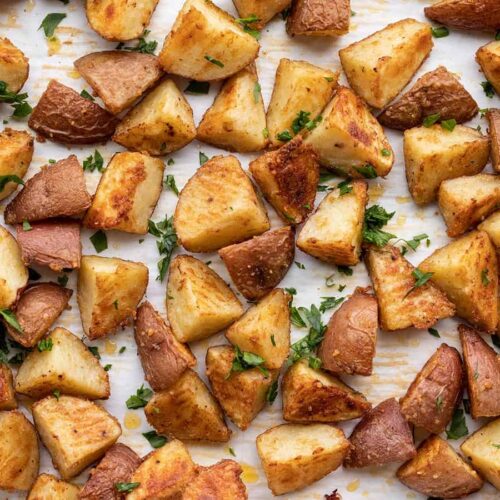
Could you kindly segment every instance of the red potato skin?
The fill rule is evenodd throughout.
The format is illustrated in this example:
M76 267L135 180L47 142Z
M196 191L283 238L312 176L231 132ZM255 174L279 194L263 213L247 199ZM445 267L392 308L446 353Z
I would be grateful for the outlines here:
M491 158L493 167L496 172L500 172L500 109L495 109L491 108L486 115L488 119L489 123L489 130L491 141Z

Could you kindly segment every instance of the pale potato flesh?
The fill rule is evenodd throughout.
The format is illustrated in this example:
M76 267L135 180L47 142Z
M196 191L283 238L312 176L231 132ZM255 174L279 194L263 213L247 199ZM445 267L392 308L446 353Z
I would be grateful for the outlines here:
M476 59L488 81L492 84L497 94L500 94L500 40L498 41L493 41L479 49L476 54Z
M280 13L290 6L292 0L232 0L238 12L240 18L247 18L254 14L259 20L252 24L252 28L254 26L258 29L262 29L274 16Z
M27 500L79 500L79 495L80 487L61 480L50 474L44 474L39 475L34 484L27 497Z
M15 93L19 92L28 78L29 70L29 63L23 52L17 47L7 38L0 38L0 81L7 83L7 90Z

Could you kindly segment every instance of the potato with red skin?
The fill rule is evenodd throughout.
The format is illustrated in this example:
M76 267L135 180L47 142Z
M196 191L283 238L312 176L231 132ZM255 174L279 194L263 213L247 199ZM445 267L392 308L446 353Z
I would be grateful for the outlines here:
M491 159L494 170L498 173L500 172L500 109L494 109L490 108L486 115L488 119L489 125L489 131L491 142Z
M350 0L297 0L293 2L292 9L287 19L287 33L292 36L298 35L317 36L337 36L349 33L349 28L351 13Z

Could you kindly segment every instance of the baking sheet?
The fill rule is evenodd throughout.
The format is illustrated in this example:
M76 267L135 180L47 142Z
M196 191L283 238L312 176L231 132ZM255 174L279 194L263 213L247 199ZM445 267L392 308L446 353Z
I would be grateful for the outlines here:
M73 69L72 61L89 52L114 48L117 44L103 40L88 27L84 13L84 0L72 0L67 6L58 0L0 0L0 34L11 39L30 58L30 77L25 87L32 105L36 104L49 79L54 78L78 91L84 89L91 90ZM431 2L419 0L352 0L353 15L350 34L336 39L292 39L286 35L283 22L278 15L262 32L260 57L257 62L264 100L268 105L274 81L274 74L280 58L302 59L333 69L340 69L337 50L393 22L409 16L424 21L423 8ZM421 366L442 342L460 348L454 320L443 320L437 326L442 339L429 335L426 330L408 330L379 334L373 375L369 377L345 377L346 382L365 394L374 405L387 398L402 396ZM444 224L435 204L419 209L410 199L404 174L401 133L387 130L387 134L395 153L396 161L389 178L370 180L370 204L378 203L396 214L386 230L408 240L424 231L430 236L431 244L408 254L409 260L416 265L434 250L448 242ZM90 344L99 346L103 365L110 363L111 398L101 404L120 420L123 430L121 440L142 456L152 450L141 433L150 429L142 410L128 411L124 403L145 380L137 355L131 327L116 334ZM233 434L230 443L222 445L188 445L194 460L205 465L231 456L230 446L244 469L243 477L251 499L271 498L255 449L255 437L268 428L282 422L280 399L258 416L248 430L243 433L230 423ZM282 497L292 499L322 499L324 495L337 488L344 499L381 498L425 498L401 485L394 476L397 466L357 470L340 469L305 489ZM500 105L499 96L489 99L484 94L479 83L485 79L474 59L475 50L492 39L492 34L468 33L451 30L450 37L434 40L435 45L431 55L418 72L415 78L441 64L460 76L464 85L482 108ZM165 283L156 282L158 256L155 237L147 235L141 245L138 236L107 232L109 249L101 254L145 262L151 270L147 298L164 315ZM319 305L322 296L340 295L336 289L326 287L325 278L336 272L334 267L322 263L297 250L296 260L305 266L305 271L293 265L280 286L296 288L295 306ZM176 162L165 171L174 175L180 189L199 167L198 155L202 150L208 157L225 152L196 141L170 157ZM34 157L27 176L32 176L50 159L61 159L73 152L82 161L94 151L94 147L68 147L48 142L36 142ZM158 39L160 47L182 4L182 0L160 0L149 27L151 33L147 39ZM370 284L365 267L361 262L350 277L335 274L334 282L347 285L341 296L348 296L356 287ZM51 12L66 12L67 16L56 31L56 41L48 42L38 28L45 15ZM73 295L70 310L63 313L57 324L83 336L76 301ZM186 96L194 110L196 124L211 104L219 85L212 84L209 96ZM171 191L164 191L152 218L155 222L173 213L177 199ZM204 379L204 355L209 346L225 343L223 335L219 334L192 346L199 363L197 369ZM216 254L204 254L199 258L212 261L211 267L229 282L227 271ZM11 128L27 129L26 121L9 118L9 105L0 107L0 120L7 119ZM469 498L484 500L498 498L498 491L487 483L483 489ZM97 146L107 162L114 153L124 149L110 141L106 146ZM54 472L48 453L42 447L40 472ZM89 239L91 232L82 230L83 254L96 253ZM86 173L89 192L95 192L100 173ZM215 0L216 4L234 14L235 10L230 0ZM245 169L256 155L238 155ZM273 210L268 206L273 229L281 225ZM478 117L469 124L487 129L486 120ZM306 331L292 327L292 341L300 338ZM0 492L0 499L25 497L21 495ZM76 273L71 273L68 286L76 290ZM39 268L45 279L55 280L56 275ZM471 432L481 424L466 417ZM23 410L29 415L29 400L20 399ZM83 484L88 476L86 471L73 482ZM348 436L354 423L340 424ZM183 90L187 83L184 79L174 78ZM122 345L127 347L123 354L117 354ZM450 441L457 448L461 441ZM328 320L330 312L324 315L324 321Z

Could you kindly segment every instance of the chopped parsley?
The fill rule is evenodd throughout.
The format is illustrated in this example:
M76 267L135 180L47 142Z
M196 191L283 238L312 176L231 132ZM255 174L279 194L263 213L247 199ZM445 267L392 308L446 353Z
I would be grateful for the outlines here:
M345 300L345 297L338 297L340 298L332 297L321 297L322 301L319 308L320 312L323 313L338 306L340 304Z
M167 442L168 441L166 437L157 434L157 432L153 430L141 434L148 440L148 441L152 447L153 448L157 449L163 447Z
M404 297L405 298L414 291L414 290L423 286L428 282L433 275L435 273L429 272L425 273L420 270L421 269L416 268L412 271L412 275L415 279L415 283L414 284L406 294Z
M208 156L204 153L200 151L199 154L199 162L200 166L204 165L209 160Z
M467 427L464 412L462 409L455 409L450 426L446 431L447 439L451 440L455 440L465 436L469 434L469 431Z
M244 31L255 38L255 39L259 40L261 35L260 31L252 27L251 25L260 21L260 19L255 14L251 14L251 15L245 18L239 18L235 19L237 23L239 23Z
M216 59L209 55L205 55L204 58L211 63L221 68L225 67L224 66L224 64L220 61Z
M26 100L28 97L28 93L17 93L8 91L6 82L0 80L0 101L11 105L14 110L12 116L19 118L26 117L32 112L32 108Z
M90 235L90 240L92 243L97 253L100 253L106 250L108 247L107 237L105 232L101 230L96 231L91 237Z
M487 269L483 269L481 272L481 279L483 286L488 286L490 282L488 275L489 270Z
M260 99L261 87L259 83L257 81L254 86L253 92L254 102L257 103L258 103Z
M378 175L374 167L370 164L366 164L366 165L359 167L355 167L355 170L365 178L368 179L374 179L378 177Z
M164 184L167 189L172 191L177 196L180 194L176 185L175 177L173 175L169 174L168 174L164 180Z
M390 219L394 216L395 212L389 213L382 207L379 205L373 205L366 210L364 218L363 231L363 240L367 243L375 244L378 247L384 247L391 239L396 238L396 235L381 230L381 228L385 226Z
M339 196L343 196L352 192L353 188L350 177L337 185L337 187L339 190Z
M99 351L99 348L96 346L88 346L88 349L99 361L101 358Z
M289 131L287 130L286 130L279 133L277 133L276 137L279 141L286 142L287 142L293 139Z
M291 295L293 296L297 294L297 290L294 288L285 288L285 291Z
M87 90L83 89L80 93L80 96L90 101L95 101L95 99Z
M433 328L428 328L428 333L437 338L440 338L440 335L437 329Z
M46 15L38 29L43 29L44 33L47 38L51 38L54 36L55 30L62 20L68 16L64 13L50 13Z
M493 85L488 81L484 81L479 84L482 86L482 87L485 94L488 98L493 98L494 94L495 96L495 91Z
M351 276L353 275L353 271L351 267L342 265L336 266L339 273L347 276Z
M129 492L135 489L139 486L140 486L140 482L118 482L120 483L115 483L115 489L119 492Z
M273 404L278 394L278 380L275 380L271 385L268 390L266 394L266 399L269 404Z
M39 341L37 345L38 351L41 352L47 351L51 351L53 346L53 342L51 338L49 337L50 338L45 338Z
M150 220L148 222L148 232L158 238L157 246L160 256L162 257L157 264L159 272L158 280L163 281L171 261L172 255L178 244L177 235L173 223L173 216L169 218L167 217L162 221L156 223Z
M32 229L32 227L30 223L26 220L24 220L22 224L23 231L31 231Z
M391 156L391 151L385 148L384 147L381 151L382 156L387 157Z
M4 310L0 310L0 315L7 324L14 328L17 332L22 333L23 333L23 330L19 323L15 314L15 313L8 309L2 309Z
M24 185L24 181L16 175L0 175L0 192L2 192L5 187L9 182L13 182L19 185Z
M198 95L204 95L208 94L210 89L210 85L209 82L204 82L190 81L188 85L184 91L186 93Z
M423 122L423 126L427 128L429 128L440 120L440 114L438 113L434 114L432 114L424 118Z
M60 285L64 287L67 285L69 277L65 274L61 274L63 275L57 277L57 281Z
M309 328L308 335L291 345L291 353L289 357L289 363L292 364L303 358L308 358L310 366L317 367L317 359L314 354L316 347L320 344L323 339L324 334L326 330L326 326L322 322L320 310L315 305L311 305L310 309L303 307L291 307L291 320L294 325L300 327L305 327Z
M441 121L441 127L446 130L452 132L455 128L457 124L456 120L452 118L452 119L445 120Z
M93 155L88 156L83 162L83 170L86 171L93 172L96 170L99 172L103 172L104 168L103 169L104 160L100 152L96 149Z
M126 402L127 409L136 409L141 408L146 406L146 405L153 395L153 391L149 388L145 388L143 384L138 390L137 388L136 394L129 397Z
M305 266L301 263L297 261L294 262L297 267L302 270L306 269L305 268Z
M226 376L226 380L230 377L233 372L240 372L248 370L253 368L257 368L267 377L269 376L269 372L263 365L266 361L260 356L251 352L241 351L238 346L235 346L235 354L230 371Z
M439 26L441 27L433 27L431 28L432 36L435 38L442 38L447 37L450 33L448 28L444 26Z
M56 389L54 391L53 389L53 394L57 401L59 401L61 394L60 390Z
M137 52L146 54L150 54L154 55L158 45L158 42L154 40L150 41L146 41L146 37L150 34L150 30L144 30L143 34L139 37L137 45L130 47L120 44L117 48L121 49L121 50Z

